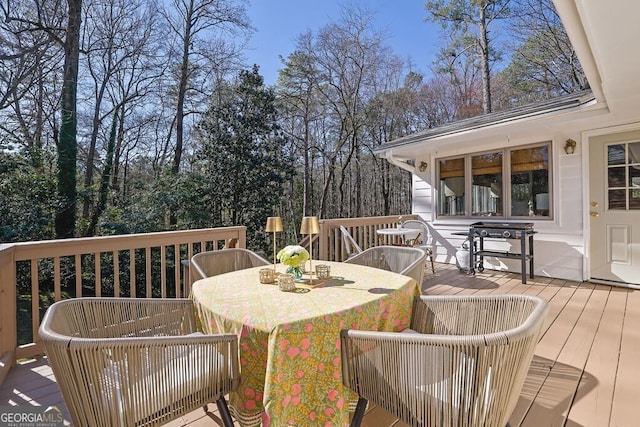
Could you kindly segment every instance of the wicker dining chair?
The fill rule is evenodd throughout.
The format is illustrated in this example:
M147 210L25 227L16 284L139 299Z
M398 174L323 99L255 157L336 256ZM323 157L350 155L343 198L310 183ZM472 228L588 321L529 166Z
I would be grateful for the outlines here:
M399 246L384 245L369 248L343 262L347 263L358 264L395 272L401 274L414 278L421 289L422 285L427 254L425 251L419 248Z
M46 312L39 330L40 339L74 425L79 426L135 426L158 425L171 421L211 402L216 402L224 427L233 427L233 422L224 396L236 389L239 382L238 339L234 334L207 335L197 332L193 300L182 299L76 298L55 302Z
M500 427L505 426L517 402L534 353L548 308L545 300L536 296L520 295L473 295L469 296L423 296L416 298L411 321L411 329L398 333L355 330L341 330L343 383L358 394L359 398L351 426L360 426L368 400L373 402L411 426L455 426Z
M233 248L220 250L201 252L192 256L191 260L192 274L193 280L197 280L237 270L261 266L273 265L272 263L256 253L247 249L241 248Z

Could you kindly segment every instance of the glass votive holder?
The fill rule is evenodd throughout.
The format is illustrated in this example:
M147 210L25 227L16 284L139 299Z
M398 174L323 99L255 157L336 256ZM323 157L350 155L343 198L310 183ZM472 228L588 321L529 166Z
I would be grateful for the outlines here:
M282 291L291 291L295 289L296 288L295 283L295 278L296 277L291 274L283 273L285 274L280 274L278 277L278 281L279 289Z
M316 271L316 275L318 279L326 279L330 278L330 265L320 264L316 265L315 269Z
M263 268L259 270L259 277L260 283L265 284L273 284L275 280L275 276L274 271L272 268Z

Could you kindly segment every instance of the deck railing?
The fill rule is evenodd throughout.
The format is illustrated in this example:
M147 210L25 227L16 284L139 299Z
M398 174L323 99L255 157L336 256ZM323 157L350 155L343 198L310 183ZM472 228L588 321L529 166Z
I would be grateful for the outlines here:
M47 301L57 301L65 297L102 296L127 297L183 297L189 293L191 281L186 270L181 267L181 261L203 250L221 249L230 239L237 239L237 246L246 247L246 226L193 230L30 242L0 245L0 383L3 378L3 371L6 366L12 366L17 359L37 356L43 351L38 344L37 333L41 318L48 305ZM18 295L17 289L30 289L29 295ZM19 339L18 331L32 337Z
M359 218L327 219L320 220L319 249L319 259L335 261L342 261L347 258L341 232L339 228L341 225L345 227L358 244L362 250L379 245L381 242L376 232L378 229L385 228L395 227L399 217L395 216L363 217ZM417 219L418 215L403 215L402 220Z
M0 245L0 384L17 359L39 356L42 352L37 333L41 319L49 304L62 298L96 296L125 297L158 297L162 298L183 297L189 295L191 282L188 269L182 268L180 263L199 251L221 249L230 239L237 239L237 247L246 248L246 226L193 230L31 242ZM363 250L378 244L376 229L395 226L399 216L384 216L363 218L328 219L320 220L320 233L314 241L314 259L343 261L346 257L339 225L345 226ZM403 219L415 218L415 215L407 215ZM25 289L29 289L28 295L24 295ZM23 291L19 296L18 289Z

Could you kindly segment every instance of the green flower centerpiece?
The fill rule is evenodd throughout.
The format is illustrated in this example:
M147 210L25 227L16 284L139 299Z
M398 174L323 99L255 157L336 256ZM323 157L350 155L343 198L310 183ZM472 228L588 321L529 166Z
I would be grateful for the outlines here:
M299 281L302 277L302 270L301 265L310 258L309 253L305 248L299 245L288 245L279 251L276 258L283 264L288 266L286 273L292 274Z

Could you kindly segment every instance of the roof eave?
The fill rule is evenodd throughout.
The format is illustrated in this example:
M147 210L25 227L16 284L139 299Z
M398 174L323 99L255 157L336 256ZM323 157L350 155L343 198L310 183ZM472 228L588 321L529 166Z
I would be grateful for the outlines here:
M590 92L567 103L560 103L552 107L541 110L535 110L527 113L515 115L508 115L499 119L483 122L473 122L466 126L455 126L449 130L444 129L440 131L436 129L430 129L400 138L386 143L382 145L378 149L374 150L374 154L381 156L387 151L416 144L419 144L454 136L462 136L480 129L485 129L498 128L516 125L520 123L528 123L553 117L598 109L606 108L606 103L602 102L598 102L594 94Z

